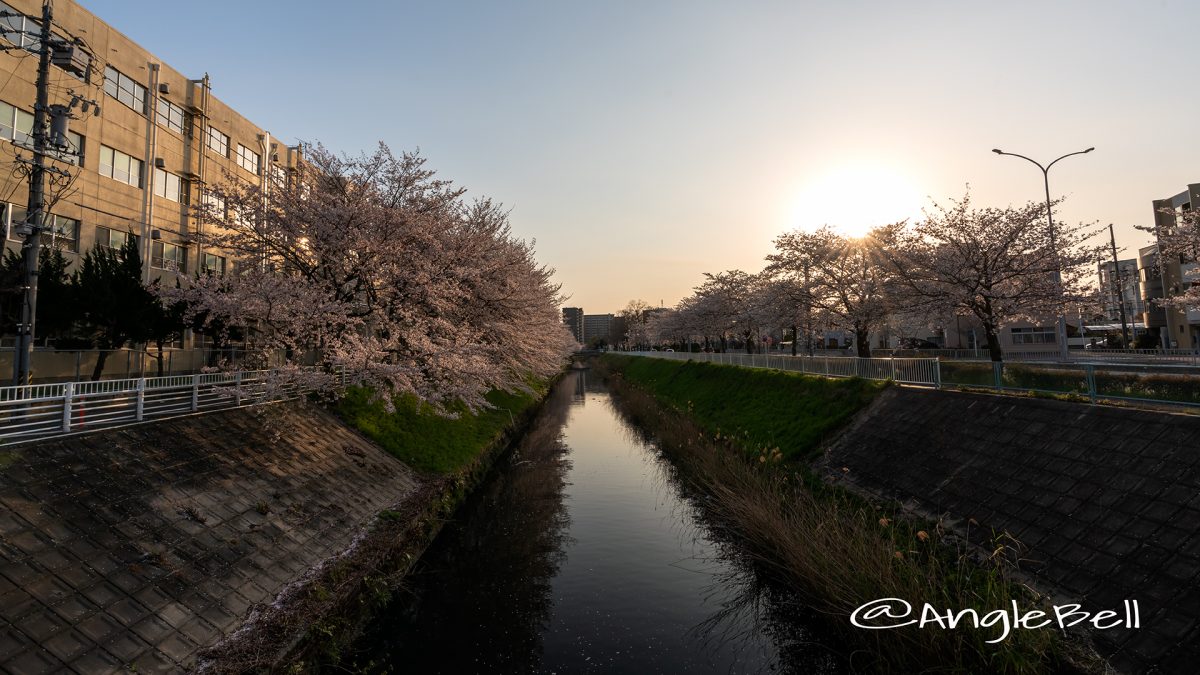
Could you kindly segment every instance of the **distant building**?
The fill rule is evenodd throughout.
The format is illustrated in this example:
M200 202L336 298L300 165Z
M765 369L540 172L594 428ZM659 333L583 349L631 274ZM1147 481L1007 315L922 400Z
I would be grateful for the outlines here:
M1100 263L1098 267L1099 285L1103 313L1108 320L1116 322L1121 320L1121 300L1123 300L1126 320L1130 323L1141 320L1144 309L1144 302L1140 291L1138 259L1119 260L1116 265L1110 261ZM1118 271L1114 276L1114 268Z
M585 337L584 316L582 308L568 307L562 309L563 317L563 322L574 337L576 341L581 344L585 344Z
M583 316L584 334L587 341L586 346L593 346L602 339L607 345L611 345L615 343L612 334L612 325L615 318L613 314L595 314Z
M615 346L622 345L625 341L628 330L627 320L621 316L616 316L612 321L610 328L610 345Z

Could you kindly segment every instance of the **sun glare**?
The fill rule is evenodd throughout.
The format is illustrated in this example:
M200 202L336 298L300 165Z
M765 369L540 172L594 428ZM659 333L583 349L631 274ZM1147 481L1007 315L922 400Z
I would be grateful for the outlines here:
M801 189L793 205L790 222L793 226L806 231L813 231L826 224L844 236L861 237L873 227L906 219L913 220L919 217L924 201L920 191L904 175L888 169L851 166L829 172L805 184Z

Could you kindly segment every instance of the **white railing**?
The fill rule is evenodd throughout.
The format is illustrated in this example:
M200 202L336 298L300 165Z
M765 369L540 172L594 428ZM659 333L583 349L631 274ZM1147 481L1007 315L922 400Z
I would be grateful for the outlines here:
M273 370L257 370L115 380L108 380L0 387L0 445L96 430L154 419L163 419L197 412L239 407L292 398L300 393L295 383Z
M834 377L857 377L874 380L890 380L904 384L934 387L941 386L939 362L937 358L863 358L794 356L777 354L701 353L652 351L648 352L629 352L633 355L679 360L690 360L748 367L767 368Z

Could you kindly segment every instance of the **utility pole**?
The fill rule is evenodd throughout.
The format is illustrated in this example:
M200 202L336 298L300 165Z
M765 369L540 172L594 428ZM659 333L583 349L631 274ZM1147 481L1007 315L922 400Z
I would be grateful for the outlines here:
M1110 223L1109 227L1110 233L1110 243L1114 268L1113 277L1113 281L1114 291L1118 300L1124 346L1125 350L1131 348L1126 312L1123 293L1123 287L1117 254L1113 224Z
M27 205L27 223L23 247L24 297L21 322L17 327L18 338L14 362L14 385L29 384L34 342L41 240L41 234L45 220L44 174L47 145L48 83L52 46L52 9L50 0L45 0L43 4L39 48L39 63L36 83L37 91L34 110L33 135L34 146L29 177L29 193Z

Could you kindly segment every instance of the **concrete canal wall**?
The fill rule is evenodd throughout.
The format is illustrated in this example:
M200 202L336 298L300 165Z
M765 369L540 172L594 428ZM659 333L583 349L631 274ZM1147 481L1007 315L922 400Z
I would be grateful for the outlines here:
M926 517L945 517L948 524L979 543L990 543L996 533L1009 532L1021 545L1021 569L1032 576L1036 588L1064 601L1080 601L1087 610L1122 609L1122 600L1139 600L1142 628L1096 631L1097 648L1121 672L1193 673L1200 660L1200 416L1098 406L1043 399L892 388L884 393L829 445L820 469L833 481L840 481L876 496L898 500Z
M96 673L132 669L141 672L191 670L201 650L236 631L255 610L267 607L314 566L345 551L377 513L403 501L420 487L410 469L315 406L288 404L202 415L0 450L0 671L19 673L60 672Z

